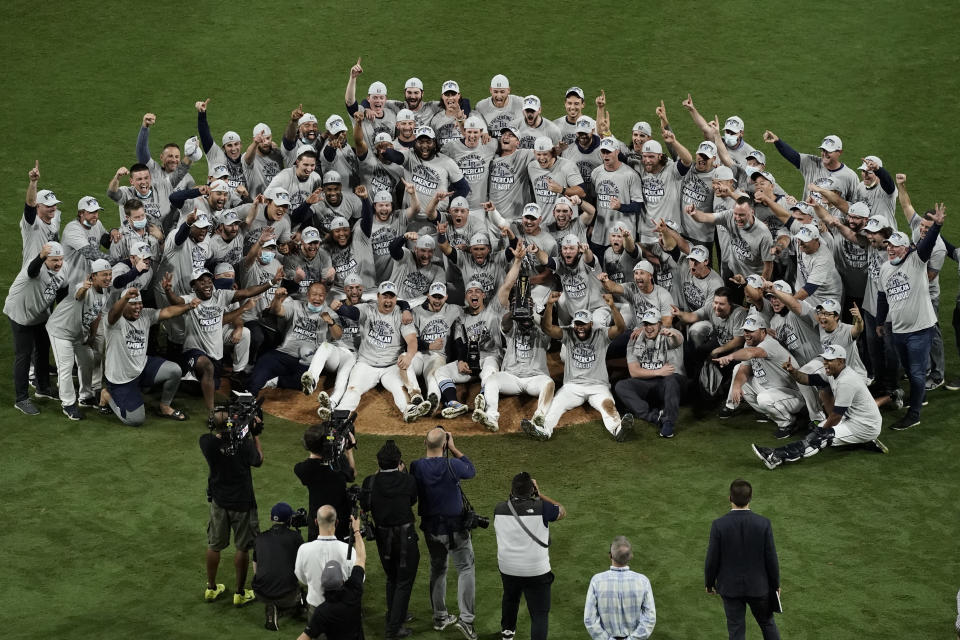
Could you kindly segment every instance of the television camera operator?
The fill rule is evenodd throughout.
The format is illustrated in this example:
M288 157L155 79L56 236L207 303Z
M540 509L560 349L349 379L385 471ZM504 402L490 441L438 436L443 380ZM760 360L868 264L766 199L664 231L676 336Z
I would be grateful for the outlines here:
M316 514L321 506L330 505L340 514L348 514L352 511L346 485L355 479L355 466L352 448L356 445L352 430L354 415L347 412L334 412L331 420L308 427L303 436L304 447L310 452L309 458L294 465L294 472L309 492L308 514ZM343 516L337 523L335 534L340 540L347 540L349 533L349 520ZM311 517L308 526L308 541L315 540L318 535L317 522Z
M386 639L391 640L408 637L412 631L402 625L406 619L409 600L418 569L420 555L412 505L416 503L418 496L417 483L413 476L407 473L402 460L401 452L394 440L389 439L377 453L379 472L364 479L360 496L360 507L373 516L378 553L386 578Z
M425 439L426 456L411 463L410 471L417 482L421 525L430 557L430 591L433 614L433 629L441 631L452 625L456 626L468 640L475 640L477 636L474 629L475 577L475 561L470 531L477 526L489 527L489 520L478 516L470 507L460 487L460 480L473 478L476 474L474 464L455 446L452 434L437 426L429 431ZM448 613L445 600L448 555L458 572L458 598L459 618Z
M209 467L207 494L209 504L208 543L206 554L207 585L203 596L209 602L216 600L225 590L225 585L216 582L221 552L229 543L232 530L236 550L234 558L236 573L236 589L233 600L235 606L242 606L255 599L254 590L245 588L249 559L249 552L259 531L257 508L250 468L262 466L263 454L259 435L263 428L262 416L251 395L234 392L233 401L230 406L217 406L210 412L207 424L209 432L200 436L199 445Z
M303 509L296 513L290 505L280 501L271 508L272 527L258 535L255 540L253 552L254 574L252 586L257 599L265 605L265 628L274 631L279 630L278 621L281 612L299 613L303 603L303 592L295 574L295 564L298 548L304 543L299 527L306 525L306 515Z

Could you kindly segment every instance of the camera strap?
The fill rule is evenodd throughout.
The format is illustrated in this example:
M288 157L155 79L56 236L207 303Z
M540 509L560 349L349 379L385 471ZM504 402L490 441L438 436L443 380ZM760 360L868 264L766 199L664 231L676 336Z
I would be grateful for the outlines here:
M548 535L548 541L545 543L538 538L528 529L520 518L513 504L512 500L508 499L507 502L508 507L511 513L523 531L535 542L540 546L547 549L549 546L549 532Z

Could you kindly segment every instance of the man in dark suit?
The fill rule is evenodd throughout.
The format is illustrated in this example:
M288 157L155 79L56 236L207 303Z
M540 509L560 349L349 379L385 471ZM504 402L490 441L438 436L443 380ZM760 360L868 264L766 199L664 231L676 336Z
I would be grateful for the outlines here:
M764 640L779 640L780 636L773 615L773 605L779 593L779 567L770 520L749 511L753 487L746 481L738 478L730 486L731 512L713 521L705 564L705 583L707 593L719 593L723 600L730 640L742 640L745 636L745 609L748 604L762 632Z

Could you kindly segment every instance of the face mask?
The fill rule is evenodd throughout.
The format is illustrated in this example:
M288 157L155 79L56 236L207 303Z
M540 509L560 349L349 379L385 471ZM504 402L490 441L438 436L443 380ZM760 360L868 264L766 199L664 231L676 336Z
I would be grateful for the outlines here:
M275 256L274 252L263 251L261 255L261 261L265 264L270 264Z
M307 304L307 308L310 313L316 313L321 311L322 307L322 305L320 306L316 306L308 302Z
M737 145L738 141L738 137L735 135L731 135L724 132L722 139L726 146L731 148Z
M232 289L234 282L234 278L218 278L213 280L215 289L222 290L227 290Z
M135 229L140 230L144 229L147 225L147 221L145 217L144 219L140 220L136 220L132 222L132 225Z
M86 220L82 220L81 223L86 229L92 228L93 224L92 222Z

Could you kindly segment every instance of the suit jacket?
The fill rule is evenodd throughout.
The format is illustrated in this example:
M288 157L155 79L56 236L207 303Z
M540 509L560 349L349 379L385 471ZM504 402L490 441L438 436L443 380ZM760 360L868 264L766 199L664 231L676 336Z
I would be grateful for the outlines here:
M705 563L705 584L707 588L715 587L721 596L733 598L753 598L769 596L770 592L779 588L779 567L770 520L747 510L732 510L725 515L713 521Z

